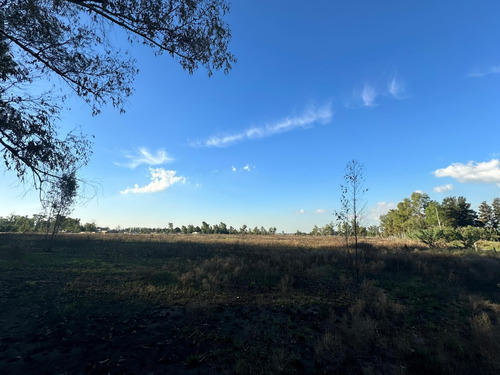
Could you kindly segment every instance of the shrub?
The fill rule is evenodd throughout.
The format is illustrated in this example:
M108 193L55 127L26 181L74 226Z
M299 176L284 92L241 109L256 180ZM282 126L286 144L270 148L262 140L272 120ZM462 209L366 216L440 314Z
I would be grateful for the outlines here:
M443 229L436 227L432 227L434 228L423 229L413 232L409 233L409 238L416 239L422 242L431 247L434 247L441 241L445 238L445 235Z

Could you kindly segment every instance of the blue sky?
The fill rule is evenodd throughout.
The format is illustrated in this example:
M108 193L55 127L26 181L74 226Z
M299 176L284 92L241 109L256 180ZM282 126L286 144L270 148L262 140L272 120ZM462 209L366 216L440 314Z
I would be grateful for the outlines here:
M151 51L137 43L129 49L141 69L134 84L135 92L126 105L125 115L110 107L104 107L101 115L92 118L90 108L76 97L70 98L60 126L68 130L80 125L86 133L94 135L94 154L89 164L81 174L99 188L97 197L76 208L72 216L111 227L180 225L223 222L233 226L276 226L279 232L310 231L315 225L322 226L333 220L332 212L339 207L340 187L346 162L355 158L365 165L366 194L365 225L376 224L378 216L418 189L439 202L445 197L464 195L473 206L500 196L500 3L496 1L278 1L234 1L228 19L233 34L231 50L239 60L228 75L218 72L209 78L203 68L189 76L170 56L155 57ZM36 194L19 185L13 172L2 172L0 216L12 214L29 215L40 211Z

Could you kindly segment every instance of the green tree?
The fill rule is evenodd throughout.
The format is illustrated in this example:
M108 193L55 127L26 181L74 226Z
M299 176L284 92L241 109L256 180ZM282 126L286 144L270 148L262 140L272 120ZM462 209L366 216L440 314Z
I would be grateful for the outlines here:
M70 214L74 205L77 193L78 183L75 176L75 171L63 174L61 178L55 178L50 181L50 188L44 195L42 199L42 204L47 218L46 233L47 251L51 251L53 247L55 235L56 235L66 216Z
M480 205L478 209L478 220L485 228L492 229L496 227L496 221L493 208L485 201L483 201Z
M80 219L76 218L65 217L61 225L61 230L63 230L66 232L74 233L78 233L82 231L83 227L81 226Z
M499 228L498 227L500 223L500 198L494 198L493 202L492 203L492 208L494 216L494 222L495 228Z
M326 224L321 230L322 235L327 236L331 236L335 234L334 225L333 223L328 223L330 224Z
M376 237L380 235L380 227L376 225L372 225L367 228L367 236L372 237Z
M425 209L425 226L428 228L436 226L442 229L443 225L442 220L445 218L442 206L438 202L434 201L430 201Z
M381 226L381 230L384 236L397 236L404 237L411 232L425 229L434 225L438 225L440 218L437 210L439 205L435 202L430 200L427 194L419 192L413 192L410 198L404 198L403 201L398 203L396 208L388 211L388 213L380 217Z
M204 221L202 222L201 233L204 234L208 234L212 233L212 229L210 225Z
M425 224L426 209L430 203L430 199L428 195L424 193L418 192L413 192L410 198L411 206L411 214L412 218L411 229L424 229L426 225Z
M87 232L95 232L97 228L95 222L91 222L89 223L85 223L84 226L84 231Z
M461 227L473 226L477 217L475 211L470 208L471 204L466 202L466 198L462 196L457 197L447 197L443 199L442 204L444 216L446 221L448 225L454 228Z
M15 218L14 227L14 231L23 233L30 232L34 230L34 224L32 220L27 216L16 216Z
M231 32L224 18L229 11L229 3L225 0L117 0L111 1L87 0L3 0L0 5L0 149L7 169L14 170L22 181L31 175L37 187L41 187L48 175L62 178L71 157L80 164L85 164L90 156L89 145L86 136L70 134L61 138L56 123L67 93L73 92L91 106L93 113L98 114L102 106L109 103L122 111L125 100L133 92L132 83L137 71L134 61L114 45L109 35L120 35L119 30L124 31L130 43L140 42L149 46L157 54L166 53L178 61L183 69L192 74L200 66L205 67L210 76L214 70L229 71L236 59L228 50ZM32 83L46 79L57 85L63 83L61 96L56 91L36 92Z

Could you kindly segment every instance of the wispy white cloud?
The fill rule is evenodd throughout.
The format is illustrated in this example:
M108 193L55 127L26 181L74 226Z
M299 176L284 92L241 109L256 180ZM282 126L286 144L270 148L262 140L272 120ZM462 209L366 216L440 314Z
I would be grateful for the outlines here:
M139 187L136 183L133 188L128 188L120 192L121 194L136 193L150 193L159 192L164 190L177 183L185 183L186 180L185 177L180 176L176 176L177 172L172 170L166 170L162 168L149 168L151 175L151 182L147 185L143 187Z
M302 209L299 210L295 213L300 214L305 214L306 212L306 210Z
M125 156L130 161L126 163L115 163L116 165L123 166L133 169L142 164L149 165L159 165L173 161L173 159L168 155L164 149L160 149L155 153L151 153L146 147L140 147L136 153L130 153Z
M235 172L237 171L237 168L234 166L232 166L231 169L234 173Z
M492 66L488 68L484 69L476 69L472 71L472 72L468 74L468 77L475 78L487 76L487 75L500 74L500 65L496 65L498 66Z
M222 136L211 136L205 141L192 143L193 146L212 147L224 147L239 142L247 140L252 140L267 137L297 129L310 127L317 123L325 124L331 121L333 114L330 103L322 107L311 107L302 114L298 116L291 116L276 122L267 124L260 127L251 127L239 133Z
M500 188L500 161L497 159L493 159L488 162L478 162L471 161L466 164L460 163L454 163L445 168L439 169L432 173L437 177L451 177L462 183L496 183Z
M375 101L378 95L374 87L370 85L366 84L365 85L361 94L361 98L363 102L363 105L367 107L371 107L376 106L376 105Z
M393 97L397 99L403 99L405 96L405 90L403 85L400 80L399 81L395 75L390 81L388 84L388 88L389 94Z
M327 210L322 208L318 209L316 209L315 212L317 214L322 214L327 213Z
M366 82L361 90L358 89L353 91L352 97L355 103L354 105L348 102L344 104L349 108L354 108L359 107L360 103L364 107L375 107L379 105L381 100L385 97L388 97L399 100L407 98L407 93L403 82L394 74L390 79L383 84L377 84Z
M453 185L451 184L445 184L447 185L443 185L434 187L433 191L439 193L448 192L453 190Z

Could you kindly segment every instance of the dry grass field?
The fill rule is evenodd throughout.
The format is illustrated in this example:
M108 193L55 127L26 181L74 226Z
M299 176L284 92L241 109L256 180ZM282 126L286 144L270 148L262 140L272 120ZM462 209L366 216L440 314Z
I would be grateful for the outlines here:
M52 253L45 253L42 236L23 234L0 234L0 374L306 374L348 373L357 374L500 374L500 255L492 251L429 249L415 242L367 239L361 242L360 281L355 283L352 255L341 238L300 236L182 235L60 235Z

